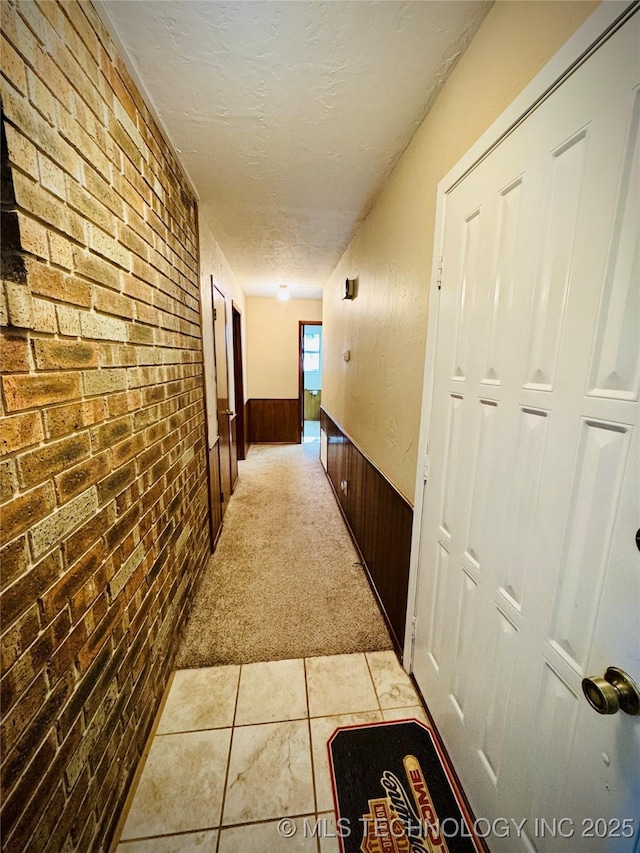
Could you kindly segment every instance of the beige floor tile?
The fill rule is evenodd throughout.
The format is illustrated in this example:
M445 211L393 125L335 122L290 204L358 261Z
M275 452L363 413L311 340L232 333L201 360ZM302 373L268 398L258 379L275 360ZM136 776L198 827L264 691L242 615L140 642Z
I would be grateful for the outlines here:
M313 834L316 822L315 816L311 815L305 817L285 818L286 824L276 821L226 828L221 831L219 853L317 853L317 842ZM290 836L286 834L295 828L295 833Z
M318 811L332 810L334 806L331 777L329 767L327 742L337 727L382 721L382 714L378 711L347 715L313 718L311 724L312 751L316 792L316 804Z
M323 657L314 657L306 659L307 682L310 716L315 717L380 710L364 653Z
M154 738L122 835L122 840L202 829L212 829L219 826L225 775L231 735L231 729L217 730L168 735Z
M320 835L320 853L340 853L340 848L334 812L329 812L319 813L318 818L321 822L322 832ZM342 824L345 833L353 831L358 837L360 841L360 835L359 835L361 824L358 824L353 830L344 823ZM343 838L347 838L346 833Z
M157 734L229 727L233 724L233 720L240 670L240 666L222 666L210 668L177 670L157 730Z
M235 722L236 726L241 725L272 722L306 718L307 708L304 663L303 659L248 664L242 666Z
M234 730L223 818L223 825L270 820L281 816L307 814L315 811L312 779L309 734L307 720L241 727Z
M389 709L383 710L383 719L386 721L391 721L409 719L416 719L423 723L428 724L427 718L423 708L417 705L415 706L409 706L401 708Z
M155 838L138 841L123 842L118 845L116 853L216 853L218 837L218 830L176 835Z
M417 694L409 677L402 667L393 651L382 651L366 653L377 695L382 709L393 708L415 705L419 703Z

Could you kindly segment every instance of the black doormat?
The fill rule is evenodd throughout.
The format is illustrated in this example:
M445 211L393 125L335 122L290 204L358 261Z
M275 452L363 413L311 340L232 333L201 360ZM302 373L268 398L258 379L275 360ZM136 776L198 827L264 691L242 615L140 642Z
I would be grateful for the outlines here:
M338 728L328 743L336 816L336 831L343 853L470 853L477 853L483 849L472 831L473 823L452 775L430 729L421 723L411 720Z

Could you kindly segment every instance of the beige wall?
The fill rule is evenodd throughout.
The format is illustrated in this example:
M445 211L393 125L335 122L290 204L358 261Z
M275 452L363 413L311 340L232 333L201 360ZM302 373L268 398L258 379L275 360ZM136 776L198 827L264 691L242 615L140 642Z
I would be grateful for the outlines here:
M233 400L233 355L231 339L231 315L232 301L242 313L243 358L245 397L247 384L246 325L246 298L243 290L219 245L205 220L200 215L199 220L200 259L200 276L203 330L203 345L207 407L208 441L210 447L218 435L216 405L215 366L214 359L213 336L212 293L211 275L217 287L225 296L227 304L228 352L229 377L231 394Z
M599 4L586 2L496 2L395 169L377 201L328 282L324 296L324 373L323 406L408 499L413 502L423 376L429 287L437 184ZM340 288L345 277L359 277L358 297L350 303L340 300ZM348 348L351 352L350 362L343 361L342 352Z
M298 359L299 321L313 321L322 320L322 300L293 299L283 303L274 298L247 297L247 346L248 386L246 398L268 398L289 399L298 397L299 370Z

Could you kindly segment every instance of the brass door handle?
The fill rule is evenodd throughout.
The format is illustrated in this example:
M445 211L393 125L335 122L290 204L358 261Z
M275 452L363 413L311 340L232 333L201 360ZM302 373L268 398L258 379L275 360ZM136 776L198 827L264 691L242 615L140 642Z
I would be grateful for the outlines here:
M619 709L630 715L638 715L640 711L640 690L631 677L621 669L614 667L609 667L606 672L604 678L594 676L583 679L582 686L585 697L593 709L601 714L615 714Z

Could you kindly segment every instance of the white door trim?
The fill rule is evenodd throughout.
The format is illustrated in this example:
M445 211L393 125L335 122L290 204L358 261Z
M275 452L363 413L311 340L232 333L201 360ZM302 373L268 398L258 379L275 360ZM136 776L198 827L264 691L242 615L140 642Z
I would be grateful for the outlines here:
M438 183L425 364L414 507L403 664L408 673L413 669L414 636L418 594L419 550L426 463L428 452L433 396L439 305L440 260L443 246L446 196L458 182L517 126L608 38L637 10L640 2L621 2L611 0L602 3L448 173Z

